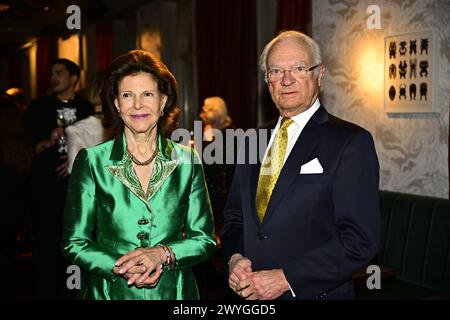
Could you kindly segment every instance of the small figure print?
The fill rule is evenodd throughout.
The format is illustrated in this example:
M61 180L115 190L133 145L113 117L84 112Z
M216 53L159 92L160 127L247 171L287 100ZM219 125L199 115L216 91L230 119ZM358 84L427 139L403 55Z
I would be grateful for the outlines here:
M423 54L424 50L426 54L428 54L428 50L429 42L428 38L423 38L425 39L421 39L421 54Z
M406 41L402 41L401 40L400 45L399 51L400 55L405 55L407 51L407 47L406 46L407 42Z
M395 99L396 93L395 87L392 85L389 90L389 97L391 100L392 102Z
M420 76L423 77L427 77L428 75L428 70L429 64L427 60L424 60L420 61L420 66L419 64L420 70Z
M414 59L410 59L410 79L414 76L415 79L416 77L416 72L417 60L415 57Z
M393 40L393 42L390 42L389 47L389 58L392 59L392 58L395 59L396 57L396 44Z
M421 83L420 88L420 99L421 101L423 96L426 101L427 99L427 83Z
M406 79L407 68L407 64L405 59L404 61L400 61L399 66L399 78L401 79L403 79L401 78Z
M399 95L399 100L401 100L402 96L405 100L407 99L406 92L406 86L405 84L401 84L400 86Z
M391 64L389 67L389 79L395 79L396 77L396 71L397 69L395 64Z
M410 55L415 54L417 54L417 43L416 45L417 40L410 40Z
M410 100L415 100L416 98L416 85L413 83L412 83L409 88Z

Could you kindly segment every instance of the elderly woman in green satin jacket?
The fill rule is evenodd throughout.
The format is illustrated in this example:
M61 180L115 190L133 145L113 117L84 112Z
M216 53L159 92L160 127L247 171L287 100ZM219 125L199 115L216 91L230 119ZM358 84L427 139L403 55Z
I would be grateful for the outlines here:
M102 99L106 123L115 131L115 139L79 152L75 160L70 181L65 211L62 250L68 261L82 268L82 287L80 299L199 299L198 291L191 267L208 259L216 246L213 218L202 166L198 156L193 149L178 144L167 138L176 126L180 110L177 104L178 97L176 80L164 64L153 55L137 49L116 58L109 67L102 92Z

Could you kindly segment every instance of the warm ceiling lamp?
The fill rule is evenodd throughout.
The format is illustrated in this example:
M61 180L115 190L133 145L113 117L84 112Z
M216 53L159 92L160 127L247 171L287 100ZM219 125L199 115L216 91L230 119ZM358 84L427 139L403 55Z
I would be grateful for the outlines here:
M10 5L6 4L0 3L0 12L2 12L8 10L10 7Z

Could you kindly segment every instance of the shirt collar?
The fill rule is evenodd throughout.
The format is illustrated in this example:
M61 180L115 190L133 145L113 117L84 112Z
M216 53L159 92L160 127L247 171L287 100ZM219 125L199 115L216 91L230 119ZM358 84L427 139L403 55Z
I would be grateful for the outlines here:
M291 118L297 126L301 127L302 126L306 124L316 111L320 108L321 104L318 98L316 98L315 102L306 110L292 117ZM277 124L278 128L281 122L282 116L279 116L278 125Z

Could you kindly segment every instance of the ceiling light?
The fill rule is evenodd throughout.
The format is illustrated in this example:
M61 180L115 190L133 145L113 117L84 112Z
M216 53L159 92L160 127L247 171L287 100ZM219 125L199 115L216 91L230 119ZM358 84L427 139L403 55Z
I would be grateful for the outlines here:
M10 7L10 5L6 4L0 4L0 12L2 12L8 10Z

